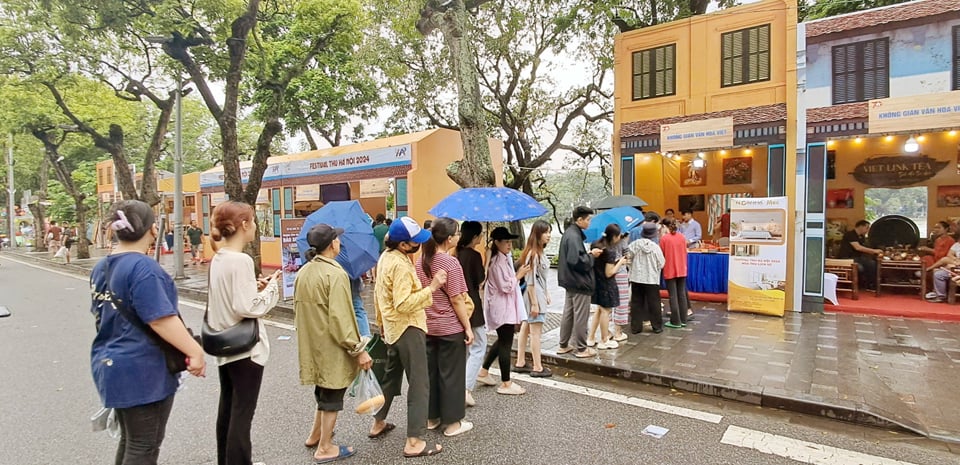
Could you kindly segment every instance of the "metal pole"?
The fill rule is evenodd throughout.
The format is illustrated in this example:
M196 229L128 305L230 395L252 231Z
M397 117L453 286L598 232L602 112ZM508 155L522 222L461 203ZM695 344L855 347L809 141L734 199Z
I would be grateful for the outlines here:
M13 146L13 134L8 132L8 142L7 146L8 152L8 174L7 178L8 186L8 238L10 247L17 247L15 225L15 207L14 196L15 192L14 183L14 169Z
M182 86L180 77L178 75L177 80L176 109L175 124L176 135L175 146L174 174L175 178L174 195L174 253L175 257L174 264L175 271L174 275L175 279L185 279L184 266L183 213L183 165L182 142Z

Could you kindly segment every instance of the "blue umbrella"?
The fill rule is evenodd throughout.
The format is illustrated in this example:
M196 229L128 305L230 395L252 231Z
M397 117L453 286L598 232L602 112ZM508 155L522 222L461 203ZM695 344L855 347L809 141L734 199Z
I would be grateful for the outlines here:
M331 201L307 217L297 238L297 245L301 253L301 261L305 260L303 255L310 247L306 239L307 232L314 226L318 224L323 224L344 229L344 234L340 237L341 243L341 253L335 258L344 268L352 279L356 279L375 266L379 257L379 243L375 236L368 216L363 210L358 201Z
M547 210L533 198L515 189L496 187L488 188L468 188L457 191L442 200L427 212L436 217L447 217L457 220L467 220L485 222L505 222L537 217L546 214Z
M607 226L614 223L620 226L622 233L625 233L643 221L643 213L638 209L631 207L619 207L604 211L593 218L590 225L584 232L588 242L593 242L601 238Z

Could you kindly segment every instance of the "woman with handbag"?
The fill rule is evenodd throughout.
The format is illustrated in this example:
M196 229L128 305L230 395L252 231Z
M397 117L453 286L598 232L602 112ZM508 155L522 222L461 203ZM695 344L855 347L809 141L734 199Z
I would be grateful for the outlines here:
M354 455L354 448L332 444L333 433L339 413L343 408L343 400L347 388L357 376L360 369L370 369L373 361L364 348L369 338L362 336L353 311L350 278L336 259L340 252L339 236L344 231L325 224L318 224L309 230L306 237L310 249L305 251L306 264L298 271L295 283L295 322L298 338L298 353L301 385L314 385L314 394L317 404L313 428L305 444L308 447L318 446L314 456L315 463L328 463Z
M443 426L443 434L449 438L472 430L473 424L465 420L465 402L460 393L465 391L466 349L473 341L473 333L469 320L473 305L468 293L463 270L457 259L448 253L454 246L459 235L457 221L442 216L431 224L431 239L422 245L423 254L416 264L416 272L422 286L428 287L436 271L445 270L447 279L445 285L433 292L432 303L426 310L427 333L426 338L428 371L430 383L428 418L427 429L436 429Z
M482 364L487 346L487 336L480 288L485 279L485 270L482 255L474 248L481 243L482 224L475 221L464 221L460 228L460 236L456 249L456 256L462 267L468 293L474 305L474 309L469 321L473 334L473 341L468 348L468 352L465 373L465 405L471 407L477 405L472 393L476 386L478 374Z
M533 224L526 246L520 256L520 263L531 265L531 275L525 280L527 284L524 294L524 301L526 312L526 320L522 323L518 339L517 359L514 371L521 373L529 373L533 377L552 377L552 371L542 366L541 355L541 346L542 326L546 320L544 311L551 302L547 289L547 275L549 268L549 260L546 256L544 249L549 244L552 228L550 224L542 220L538 220ZM525 356L528 336L529 334L532 363L532 367L526 364Z
M485 318L489 326L497 331L497 340L489 350L481 369L478 381L487 385L496 385L488 370L497 359L501 373L501 382L497 390L497 394L512 395L520 395L526 392L523 388L510 380L511 361L510 361L515 329L525 318L519 287L519 280L525 277L531 269L530 264L524 264L515 273L511 253L513 240L520 237L511 233L504 227L497 227L491 233L490 256L488 260L487 280L484 291L485 311Z
M205 363L202 349L185 327L177 311L178 298L173 280L146 252L159 234L153 211L144 201L126 200L113 205L109 227L120 244L93 268L90 280L93 292L91 311L96 319L97 332L91 349L91 369L103 406L115 409L121 432L115 465L151 465L157 463L160 447L179 383L179 368L175 374L168 364L168 352L175 362L186 362L186 371L201 378L205 373Z
M212 213L211 226L211 239L223 242L209 264L208 312L205 318L205 339L209 331L223 333L232 332L231 337L248 336L243 338L246 342L228 354L220 347L211 347L206 339L203 346L207 352L216 355L220 382L220 397L216 430L218 465L250 465L252 453L250 432L259 394L264 368L270 349L265 326L257 320L273 308L279 300L279 270L266 279L256 280L253 259L242 251L259 233L254 220L254 209L246 203L227 201L217 206ZM242 331L256 334L236 334Z

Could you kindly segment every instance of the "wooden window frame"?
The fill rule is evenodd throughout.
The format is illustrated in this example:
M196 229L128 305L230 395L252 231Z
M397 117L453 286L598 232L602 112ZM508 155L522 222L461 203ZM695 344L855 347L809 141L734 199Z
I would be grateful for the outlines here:
M730 87L761 82L770 81L772 73L771 60L771 24L764 24L721 34L721 87ZM753 49L751 45L750 36L751 31L757 31L758 37L757 48ZM739 81L734 79L735 62L740 59L741 75ZM757 74L756 78L751 79L750 64L755 61L757 68ZM762 29L766 29L766 42L765 48L758 38ZM726 55L724 45L728 39L731 40L730 55ZM766 75L762 76L761 69L762 60L766 60ZM734 52L735 44L739 40L741 45L739 54ZM729 74L730 82L725 82L725 77Z
M951 90L960 90L960 25L952 27L952 35L951 33L953 54L952 67L952 83Z
M890 89L889 37L868 40L833 46L831 50L831 100L833 105L861 102L889 97ZM875 51L881 44L884 50L882 66L878 65L879 60L875 59L872 67L867 67L865 55L868 47L873 46ZM848 56L851 50L854 54L855 65L852 69L848 66L838 71L838 53L843 52L844 65L850 61ZM872 74L875 81L873 93L867 93L866 88L867 73ZM883 90L876 90L882 84ZM876 80L878 75L882 76L880 80ZM842 99L837 93L843 93ZM852 84L853 90L849 89Z
M676 43L639 51L632 52L632 100L635 101L656 98L666 96L676 95ZM638 71L638 60L643 60L645 56L652 63L648 72ZM657 85L658 77L663 75L663 86L658 93ZM658 62L656 58L659 51L663 51L664 62ZM669 55L672 66L667 66L667 59ZM672 84L668 89L668 75ZM650 91L648 95L644 96L645 89ZM638 87L638 77L640 85Z

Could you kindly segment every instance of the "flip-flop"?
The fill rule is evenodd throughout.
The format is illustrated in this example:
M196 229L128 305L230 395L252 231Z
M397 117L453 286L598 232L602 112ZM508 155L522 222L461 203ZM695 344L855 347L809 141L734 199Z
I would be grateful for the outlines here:
M349 447L341 445L339 448L338 454L337 456L324 459L315 459L314 463L319 464L330 463L342 459L350 457L354 455L356 451L355 450L351 451Z
M396 428L396 425L391 423L386 423L383 429L377 433L369 433L367 438L374 439L378 439L384 437L388 433Z
M427 447L425 444L424 450L418 453L413 454L409 454L404 452L403 456L406 458L411 458L433 456L441 453L443 449L439 449L439 444L435 444L431 447Z

